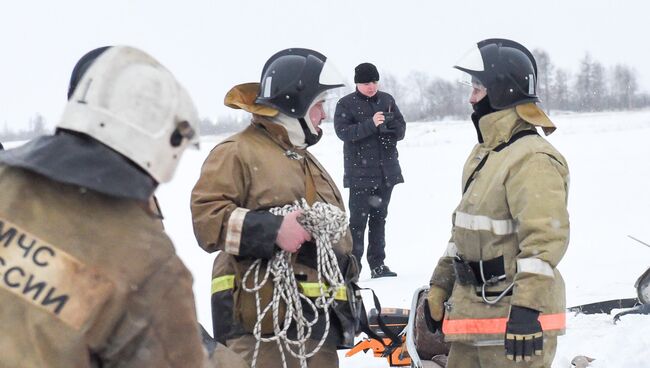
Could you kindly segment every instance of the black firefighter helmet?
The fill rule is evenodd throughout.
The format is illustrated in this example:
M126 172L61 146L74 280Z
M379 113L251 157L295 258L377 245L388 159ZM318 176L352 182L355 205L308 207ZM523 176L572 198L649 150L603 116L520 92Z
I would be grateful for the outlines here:
M299 120L306 137L306 142L310 145L318 141L320 135L314 133L305 120L308 110L316 98L328 90L344 86L342 79L326 62L327 58L322 54L313 50L301 48L291 48L277 52L265 64L262 72L259 91L255 103L274 108L286 115Z
M478 49L474 49L453 67L466 73L486 87L491 104L494 109L499 110L515 106L520 104L539 101L537 94L537 66L533 54L522 45L512 40L495 38L481 41L477 43Z

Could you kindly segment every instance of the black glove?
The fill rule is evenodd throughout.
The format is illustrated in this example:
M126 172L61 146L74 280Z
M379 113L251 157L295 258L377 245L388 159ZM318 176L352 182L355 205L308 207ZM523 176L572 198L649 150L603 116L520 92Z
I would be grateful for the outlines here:
M523 307L512 306L509 319L506 326L505 343L505 348L506 356L509 360L520 361L530 361L534 355L542 356L543 344L543 334L540 322L538 321L539 311Z
M379 129L379 133L383 135L393 135L393 136L397 135L396 129L392 128L391 128L385 123L381 124L380 124L378 128Z

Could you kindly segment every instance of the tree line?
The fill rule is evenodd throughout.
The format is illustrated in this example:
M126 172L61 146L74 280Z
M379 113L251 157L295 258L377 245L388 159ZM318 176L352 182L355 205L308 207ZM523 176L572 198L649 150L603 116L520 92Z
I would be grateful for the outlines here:
M549 54L544 49L534 49L533 53L536 59L538 68L538 93L543 108L549 113L560 111L573 112L589 112L611 110L631 110L650 106L650 94L639 90L638 75L635 69L625 64L607 66L596 60L587 52L579 62L578 70L574 72L567 68L559 67L553 63ZM432 121L448 118L466 119L472 111L468 101L470 91L468 87L452 80L434 76L422 71L414 71L401 79L390 73L383 73L380 82L380 89L393 95L407 121ZM202 135L212 135L238 131L250 122L247 114L239 111L223 114L213 119L206 117L200 121L200 130ZM0 141L24 140L45 133L45 119L37 113L30 121L27 130L11 131L6 123L0 135ZM331 121L335 109L336 99L327 103L328 116Z
M29 119L28 126L26 129L16 131L9 128L9 124L5 122L4 126L0 134L0 142L15 141L19 141L28 140L34 137L45 134L47 130L46 127L46 120L42 115L37 113L33 117Z
M580 61L578 70L574 72L566 68L556 67L546 50L536 49L532 52L536 58L538 69L538 95L541 101L541 106L549 113L558 111L577 112L587 112L611 110L630 110L650 106L650 95L639 90L638 77L637 72L630 66L622 64L607 67L587 53ZM466 118L472 110L468 102L470 90L458 82L436 77L420 71L409 74L404 80L399 80L390 74L380 80L380 89L392 93L407 121L429 121L448 117L455 118Z
M536 59L538 68L538 95L541 101L541 105L548 113L559 112L590 112L610 110L629 110L650 107L650 94L639 91L638 75L635 69L625 64L618 64L608 67L596 60L587 52L580 61L578 70L574 72L567 68L559 67L552 62L548 52L542 49L534 49L533 53ZM392 94L407 122L416 121L434 121L446 118L467 119L472 110L468 102L470 92L469 87L456 81L434 76L422 71L413 71L401 80L392 73L381 73L380 89ZM250 121L238 111L232 114L219 116L215 122L207 118L202 121L201 134L217 134L239 130ZM328 116L331 121L335 109L336 99L327 103Z

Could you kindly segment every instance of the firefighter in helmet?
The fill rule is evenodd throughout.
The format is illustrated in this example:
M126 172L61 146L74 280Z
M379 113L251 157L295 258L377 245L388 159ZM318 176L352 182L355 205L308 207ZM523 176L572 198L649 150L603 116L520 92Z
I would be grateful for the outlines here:
M271 57L264 66L260 83L248 83L233 87L225 97L226 106L252 112L252 123L242 131L218 144L204 162L200 176L192 192L191 205L195 235L200 246L208 252L220 251L214 262L212 286L212 307L214 336L252 363L256 341L253 332L257 320L255 296L243 290L242 281L245 272L256 259L270 260L278 248L293 254L291 260L301 292L306 298L315 298L321 292L309 286L318 281L316 249L310 235L297 220L300 210L281 216L272 214L268 209L284 206L304 197L310 205L315 201L332 204L344 211L343 199L335 183L325 169L307 149L318 142L322 135L320 124L325 117L324 102L328 91L344 86L340 75L334 72L325 56L314 50L294 48L280 51ZM310 352L326 332L325 342L316 355L306 359L310 367L335 367L339 364L335 347L352 344L355 334L354 323L349 314L335 308L330 317L331 327L327 332L325 317L322 312L312 329L311 338L305 344ZM351 254L352 244L349 230L334 247L344 274L354 278L358 273L355 259ZM277 367L283 364L277 344L261 343L257 367ZM271 318L261 321L261 333L267 337L274 332ZM269 302L273 287L261 290L263 307ZM288 367L299 367L299 360L287 353ZM314 317L310 309L305 307L303 311L309 321ZM219 172L230 172L230 177L220 176ZM346 298L340 298L339 305L344 307Z
M565 294L564 283L557 267L567 248L569 239L569 216L567 210L569 171L564 157L536 131L538 126L547 135L557 129L537 104L537 67L533 55L521 44L505 39L488 39L483 41L454 67L463 73L472 89L470 100L474 111L471 117L477 132L478 141L465 163L462 178L462 199L452 215L452 235L446 250L434 270L427 299L431 318L442 323L446 341L452 342L448 365L452 367L550 367L556 350L557 336L565 333Z
M185 148L198 145L198 117L193 101L171 72L144 51L126 46L112 46L93 50L80 59L72 72L66 108L54 135L39 137L19 147L0 152L0 271L3 275L0 285L0 321L7 332L0 340L0 366L7 367L212 367L216 366L243 367L244 363L222 345L215 347L211 356L202 344L192 290L192 276L176 254L173 244L161 228L158 216L150 210L149 203L158 184L170 181Z

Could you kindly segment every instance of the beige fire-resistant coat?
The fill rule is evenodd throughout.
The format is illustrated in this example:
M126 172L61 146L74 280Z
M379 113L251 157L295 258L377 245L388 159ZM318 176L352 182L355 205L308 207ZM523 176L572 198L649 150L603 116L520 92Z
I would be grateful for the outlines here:
M237 231L242 227L243 218L248 211L265 210L275 207L280 207L306 197L307 175L312 177L316 195L314 200L335 205L345 211L342 197L336 185L324 168L308 150L294 147L291 143L284 128L263 117L254 115L253 122L243 131L225 140L216 146L209 155L203 165L201 175L192 192L191 206L195 233L201 247L209 252L223 250L232 255L239 255L240 245ZM351 239L349 231L334 248L342 253L351 253Z
M201 342L195 310L191 275L175 253L172 243L162 231L159 220L145 210L146 205L134 200L113 198L77 186L62 184L25 170L0 165L0 322L3 331L0 335L0 366L28 368L57 367L65 368L104 367L206 367L208 357Z
M241 132L223 141L214 148L203 164L201 175L192 192L191 207L195 234L200 246L208 252L222 251L215 260L213 271L213 282L221 277L237 274L239 278L256 258L272 258L276 233L268 226L268 222L247 226L256 213L264 217L270 208L281 207L307 196L307 186L313 186L314 201L332 204L343 210L345 209L341 194L329 174L310 152L292 145L284 128L261 115L253 115L253 123ZM252 294L240 292L239 280L234 281L235 294L239 293L253 303L242 305L236 295L233 311L236 320L250 326L255 322L255 306ZM293 257L295 272L300 281L317 282L316 259L308 255L310 250L315 253L314 246L303 246L297 254L299 260L303 254L312 264L312 268ZM350 231L333 247L339 255L350 255L352 247ZM218 319L217 323L224 323L223 331L215 331L215 335L225 333L228 339L237 335L229 333L232 321L226 321L231 311L224 311L225 315L213 316ZM282 221L278 217L276 226Z
M467 341L479 344L489 342L502 343L505 326L512 304L541 311L540 320L546 336L562 334L564 330L565 291L564 282L557 267L567 248L569 240L569 216L567 210L569 171L564 157L542 137L536 134L524 136L498 152L493 150L499 145L509 141L514 134L523 130L532 130L536 127L525 119L537 124L538 120L529 117L529 113L547 119L534 103L489 114L480 119L479 126L485 142L475 146L464 167L462 189L485 155L489 156L483 167L475 174L452 217L453 225L451 239L444 256L440 259L430 283L451 292L443 326L447 341ZM452 259L457 255L470 262L486 261L503 256L506 279L486 288L490 301L514 282L512 293L493 305L489 305L482 299L480 287L470 285L464 286L455 280Z

